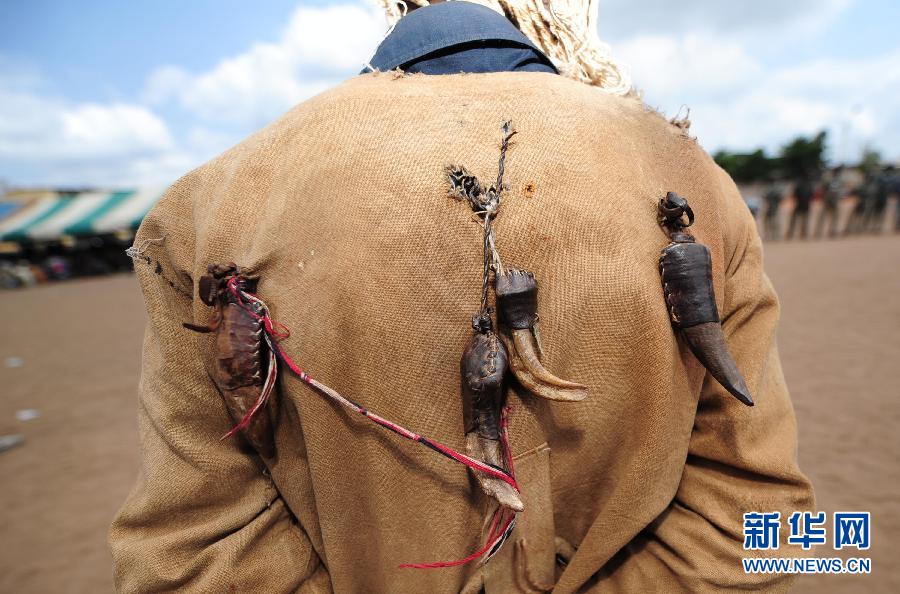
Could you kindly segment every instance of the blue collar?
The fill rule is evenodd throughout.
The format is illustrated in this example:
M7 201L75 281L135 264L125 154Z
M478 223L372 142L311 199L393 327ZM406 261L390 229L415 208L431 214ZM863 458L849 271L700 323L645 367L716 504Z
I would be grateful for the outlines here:
M402 67L441 50L476 42L507 42L502 45L530 49L536 54L536 58L553 72L559 73L549 59L531 40L522 33L507 19L489 8L469 2L454 0L439 3L416 9L398 21L392 32L384 39L369 62L370 66L376 70L387 71ZM362 72L369 72L368 67Z

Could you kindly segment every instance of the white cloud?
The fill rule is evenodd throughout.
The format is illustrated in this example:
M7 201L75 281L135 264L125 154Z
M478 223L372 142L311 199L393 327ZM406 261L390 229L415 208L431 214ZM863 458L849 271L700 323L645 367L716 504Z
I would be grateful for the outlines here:
M69 152L76 148L80 156L88 158L108 156L112 154L136 154L161 152L172 148L173 142L167 126L160 118L143 107L119 103L108 105L82 104L63 110L59 115L60 125L58 138L48 140L58 140L61 151Z
M176 67L168 66L155 71L148 80L145 95L157 101L173 96L181 105L207 122L230 126L238 125L258 127L276 117L298 102L321 92L360 70L380 40L384 30L384 18L377 10L359 5L336 5L322 8L300 8L295 11L278 42L255 44L244 53L224 59L210 71L191 75Z
M180 103L209 122L222 121L244 124L260 124L271 119L305 96L304 90L310 86L298 80L293 73L293 65L287 55L277 45L265 44L256 46L246 53L223 61L212 71L195 77L189 81L180 95Z
M107 103L71 102L47 93L48 82L32 69L20 68L7 70L4 76L0 76L0 175L10 177L13 182L36 185L59 184L63 185L96 184L129 185L170 181L190 167L194 160L182 150L164 119L147 107L136 103L118 102Z
M168 182L230 146L301 101L357 73L385 33L385 23L380 11L371 4L343 0L344 4L296 9L276 41L253 44L240 53L225 57L207 71L191 72L176 64L159 67L146 78L138 100L101 103L65 101L46 92L50 85L32 70L0 57L0 173L19 183L51 183L144 184ZM613 53L629 67L647 102L673 116L684 105L691 107L692 131L710 151L724 147L740 150L764 146L773 150L796 135L829 129L835 158L855 159L862 145L870 143L892 158L900 157L900 49L875 58L846 60L794 60L798 40L822 39L828 26L829 36L850 0L760 0L751 4L703 0L689 2L604 0L601 7L601 34L614 42Z
M721 0L695 0L676 2L669 0L643 0L639 3L628 0L604 0L600 6L600 28L603 35L611 39L620 39L648 33L670 34L687 31L732 35L749 33L758 36L764 31L769 34L809 35L833 21L850 4L850 0L756 0L752 2L729 2Z
M386 21L381 10L372 6L348 5L335 5L325 8L299 8L292 17L280 45L287 54L303 65L329 69L341 73L362 69L363 64L371 55L386 30Z
M678 95L687 100L694 93L715 94L743 92L748 81L757 78L763 69L740 43L711 35L690 33L682 36L657 34L649 35L638 35L618 45L616 55L630 68L635 84L651 98L660 98Z
M737 114L709 111L724 122L728 119L741 122L734 132L746 136L741 143L744 147L755 136L758 143L772 145L774 140L785 140L790 132L811 133L825 128L831 135L832 157L839 160L855 160L866 145L871 144L881 149L888 158L896 159L900 154L900 121L898 117L896 97L900 96L900 50L874 60L836 60L815 62L795 68L788 68L772 73L762 84L737 100ZM734 146L739 138L734 138L730 144Z
M121 103L105 105L87 103L70 105L62 101L44 98L27 92L4 92L0 88L0 158L12 160L44 159L49 161L62 160L85 160L157 153L169 150L175 145L165 121L141 106Z
M298 8L286 24L278 43L256 43L242 53L224 58L209 71L192 73L177 65L161 66L148 76L140 93L141 103L73 103L46 95L46 82L32 70L17 67L0 57L0 175L11 176L16 183L49 184L152 184L169 182L233 144L299 102L330 87L359 71L379 42L386 27L382 14L371 5L349 4L318 8ZM160 114L175 116L173 108L183 109L186 115L169 119L188 122L182 130L169 124Z
M634 81L648 103L673 116L685 105L691 108L692 131L707 149L750 150L762 146L774 151L795 136L828 130L832 159L854 160L869 143L881 149L888 158L900 158L900 118L895 97L900 96L900 50L874 57L840 60L806 60L793 58L803 46L831 33L851 0L762 0L752 3L699 0L677 3L655 0L639 3L611 0L601 5L601 30L615 41L614 54L631 69Z
M145 83L142 95L143 101L151 105L156 105L164 103L177 96L184 86L190 82L190 75L184 70L175 66L163 66L153 71L147 79Z

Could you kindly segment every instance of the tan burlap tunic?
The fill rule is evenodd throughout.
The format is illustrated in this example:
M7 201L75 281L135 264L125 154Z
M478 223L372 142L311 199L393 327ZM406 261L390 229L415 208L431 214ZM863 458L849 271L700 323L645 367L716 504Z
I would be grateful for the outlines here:
M617 98L558 76L537 73L430 76L363 75L295 107L279 120L176 182L142 224L136 242L165 237L147 250L169 278L195 292L192 299L174 290L149 265L136 264L148 311L139 411L143 459L139 481L110 530L116 582L121 591L272 592L395 592L520 591L691 591L787 588L781 576L744 574L741 562L743 512L811 509L812 489L797 467L795 419L775 348L778 301L763 271L758 232L732 181L689 136L634 99ZM510 381L511 443L526 508L509 544L486 568L398 569L398 563L459 559L481 546L488 504L467 469L336 406L286 372L277 390L277 462L267 467L239 440L219 441L232 424L210 375L215 338L183 330L182 322L209 323L213 312L197 298L196 283L208 264L233 261L261 275L258 293L292 334L283 347L308 373L380 415L460 450L464 448L459 362L481 294L481 230L468 205L448 198L443 166L460 163L487 182L496 178L501 124L510 118L518 131L507 157L506 177L509 187L494 226L505 265L533 270L540 284L539 307L546 366L560 376L590 386L588 398L577 404L537 399ZM668 240L656 222L656 203L670 189L688 198L698 218L693 232L712 252L715 289L727 339L757 404L746 408L709 377L672 330L661 289L657 258Z

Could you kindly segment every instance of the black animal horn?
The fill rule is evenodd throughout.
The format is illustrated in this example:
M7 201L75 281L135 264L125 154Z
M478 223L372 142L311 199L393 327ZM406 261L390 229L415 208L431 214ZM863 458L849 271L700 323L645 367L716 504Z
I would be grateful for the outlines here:
M693 222L693 213L685 199L670 191L658 206L659 221L672 241L663 249L659 263L665 297L672 323L682 334L692 352L716 380L741 402L752 407L754 402L728 347L721 326L715 300L712 279L711 255L707 246L695 242L694 236L684 230Z
M741 402L749 406L753 406L754 402L739 370L728 349L722 329L718 322L708 322L682 329L682 333L686 340L692 352L716 380Z

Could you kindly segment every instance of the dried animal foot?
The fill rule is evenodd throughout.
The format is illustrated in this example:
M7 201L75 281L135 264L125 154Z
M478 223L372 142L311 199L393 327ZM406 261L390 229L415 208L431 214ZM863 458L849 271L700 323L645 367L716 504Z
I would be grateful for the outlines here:
M511 485L501 479L479 472L475 472L475 477L485 494L493 498L501 505L515 511L520 512L524 510L524 506L519 495ZM473 432L466 435L466 445L468 455L498 468L503 468L503 455L501 441L482 437Z

